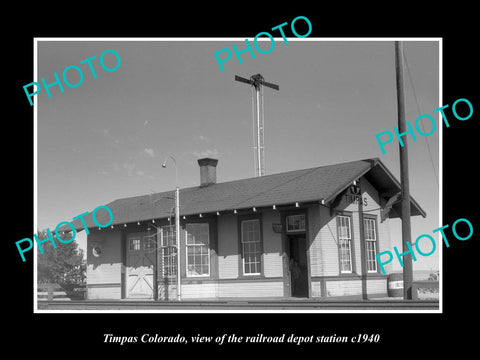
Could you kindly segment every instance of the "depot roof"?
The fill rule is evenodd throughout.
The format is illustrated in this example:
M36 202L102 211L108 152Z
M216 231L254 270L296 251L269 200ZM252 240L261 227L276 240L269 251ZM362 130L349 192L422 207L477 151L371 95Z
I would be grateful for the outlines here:
M327 205L356 180L363 176L369 181L386 200L394 194L400 192L400 184L379 159L374 158L280 173L263 176L201 186L180 189L180 216L204 214L215 212L226 212L236 210L276 206L299 203L322 202ZM174 190L158 193L119 199L105 205L113 212L113 220L112 225L166 218L174 216ZM420 215L425 217L426 213L411 196L411 216ZM100 224L107 224L110 218L106 211L97 211L96 218ZM390 212L390 218L400 217L400 205L395 203ZM98 226L92 221L91 212L84 218L88 228ZM73 224L77 230L84 229L78 218Z

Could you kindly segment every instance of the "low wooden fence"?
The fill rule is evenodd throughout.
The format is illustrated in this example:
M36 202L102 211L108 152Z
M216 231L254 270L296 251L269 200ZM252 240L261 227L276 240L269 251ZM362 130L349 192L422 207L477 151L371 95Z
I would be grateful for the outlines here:
M58 284L52 283L41 283L37 285L37 299L42 301L67 300L85 300L86 289L85 285L81 284L71 284L62 286Z

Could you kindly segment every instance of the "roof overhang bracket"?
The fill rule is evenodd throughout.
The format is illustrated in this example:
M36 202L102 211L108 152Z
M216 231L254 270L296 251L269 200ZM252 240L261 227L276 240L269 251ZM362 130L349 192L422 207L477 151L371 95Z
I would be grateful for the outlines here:
M334 214L335 209L340 203L343 197L346 193L348 189L349 188L347 188L337 195L334 200L330 203L330 216L332 217Z
M387 203L385 204L384 208L381 209L381 222L382 222L388 217L389 213L392 208L394 204L401 200L401 192L402 191L398 192L394 195L388 199Z

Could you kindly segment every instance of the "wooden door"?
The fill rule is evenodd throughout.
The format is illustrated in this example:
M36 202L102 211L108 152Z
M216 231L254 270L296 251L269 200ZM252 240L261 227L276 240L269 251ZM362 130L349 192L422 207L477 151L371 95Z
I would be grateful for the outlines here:
M291 287L291 295L297 297L308 297L308 271L306 247L306 239L302 236L289 236L290 254L290 261Z
M154 295L154 275L155 253L155 237L149 236L131 236L127 238L127 298L132 298L153 299Z

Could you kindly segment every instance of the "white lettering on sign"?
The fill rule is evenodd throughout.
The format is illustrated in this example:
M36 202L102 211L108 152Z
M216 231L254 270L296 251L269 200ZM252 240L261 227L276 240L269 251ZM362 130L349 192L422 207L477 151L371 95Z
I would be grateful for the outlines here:
M362 201L362 197L359 195L346 194L345 196L345 200L347 204L351 204L353 203L358 204ZM363 206L367 206L368 205L367 198L365 197L363 197Z

